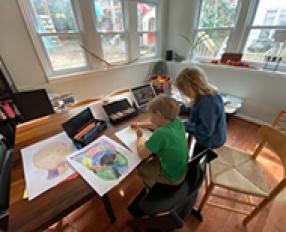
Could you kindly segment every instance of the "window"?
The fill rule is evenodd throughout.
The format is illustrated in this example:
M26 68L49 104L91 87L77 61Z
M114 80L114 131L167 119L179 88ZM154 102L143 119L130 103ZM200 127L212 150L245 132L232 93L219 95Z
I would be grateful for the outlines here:
M80 31L76 19L72 3L70 0L64 0L60 1L54 0L30 0L33 16L31 19L35 27L36 34L40 41L40 45L44 50L48 58L48 63L50 63L49 69L49 73L55 72L56 73L60 73L66 70L75 69L81 69L87 67L87 62L85 54L80 45L82 43Z
M279 0L260 0L257 8L255 17L250 30L244 50L244 54L243 59L252 61L261 62L265 61L265 56L269 55L276 56L283 56L283 42L286 41L286 2Z
M102 50L103 50L103 55L106 60L110 62L115 62L127 60L126 43L127 34L125 30L123 9L121 0L94 0L94 6L96 17L96 28L98 33L100 34Z
M155 57L157 53L156 49L157 49L157 18L158 20L157 11L157 5L155 5L144 3L137 3L137 31L139 35L140 47L140 57L146 58L151 57Z
M102 64L96 56L102 58L111 63L125 62L139 58L153 58L159 55L159 44L158 40L159 36L159 0L142 0L138 1L128 0L93 0L89 1L81 0L17 0L21 9L39 57L42 63L47 75L50 79L56 76L94 68L102 68Z
M193 48L195 56L203 56L218 57L224 52L227 47L229 38L231 33L235 26L239 5L239 0L201 0L200 16L198 22L198 27L196 32L195 41L196 47Z

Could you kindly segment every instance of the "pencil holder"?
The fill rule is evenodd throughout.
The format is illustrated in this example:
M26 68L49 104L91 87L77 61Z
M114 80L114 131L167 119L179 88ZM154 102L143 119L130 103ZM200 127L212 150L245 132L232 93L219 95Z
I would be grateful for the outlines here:
M101 134L100 132L104 130L107 126L105 121L103 120L95 119L92 114L90 109L88 108L86 109L64 123L62 125L64 129L67 134L72 140L77 149L80 149L88 144L94 140Z
M122 100L116 101L102 105L110 121L110 123L114 124L118 123L122 121L138 114L136 107L132 106L131 105L126 98Z

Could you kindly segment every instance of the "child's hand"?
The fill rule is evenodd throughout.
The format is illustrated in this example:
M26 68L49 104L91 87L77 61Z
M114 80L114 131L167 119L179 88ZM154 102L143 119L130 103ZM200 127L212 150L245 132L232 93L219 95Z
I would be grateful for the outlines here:
M136 131L137 137L137 138L141 138L143 135L143 133L141 129L139 128L138 127Z

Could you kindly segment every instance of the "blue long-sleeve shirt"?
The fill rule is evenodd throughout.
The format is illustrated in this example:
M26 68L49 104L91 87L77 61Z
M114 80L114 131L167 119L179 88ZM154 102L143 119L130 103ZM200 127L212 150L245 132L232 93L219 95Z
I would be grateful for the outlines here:
M209 95L201 96L194 104L191 109L189 122L185 122L186 131L192 134L196 138L197 142L207 148L217 148L221 146L225 143L226 139L226 116L225 116L223 100L219 94L215 95Z

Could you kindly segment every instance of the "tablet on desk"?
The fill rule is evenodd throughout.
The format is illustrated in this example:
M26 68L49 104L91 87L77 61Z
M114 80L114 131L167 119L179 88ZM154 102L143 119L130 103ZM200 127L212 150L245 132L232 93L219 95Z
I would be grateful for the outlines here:
M131 93L133 94L136 106L141 110L144 111L146 110L146 107L149 101L151 101L156 95L155 91L152 85L148 83L149 84L146 84L132 88L131 89Z

